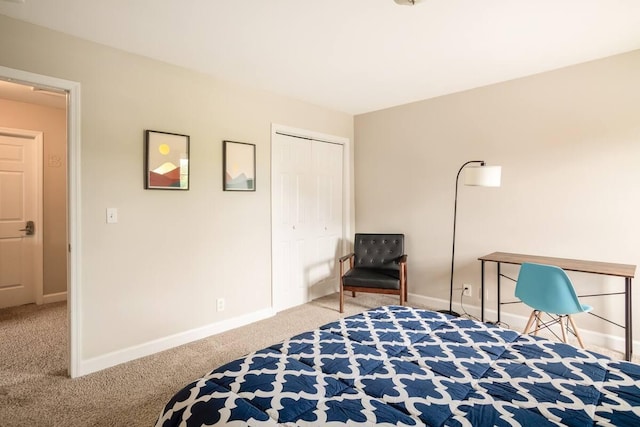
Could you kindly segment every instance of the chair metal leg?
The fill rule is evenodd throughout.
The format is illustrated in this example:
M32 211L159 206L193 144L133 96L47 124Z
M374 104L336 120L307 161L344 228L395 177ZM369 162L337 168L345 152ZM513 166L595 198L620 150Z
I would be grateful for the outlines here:
M582 348L584 349L585 347L582 340L578 330L572 317L573 316L567 315L568 319L571 323L575 336L576 336L581 347Z
M537 336L540 329L541 317L542 312L538 311L536 311L536 327L533 333L534 336Z

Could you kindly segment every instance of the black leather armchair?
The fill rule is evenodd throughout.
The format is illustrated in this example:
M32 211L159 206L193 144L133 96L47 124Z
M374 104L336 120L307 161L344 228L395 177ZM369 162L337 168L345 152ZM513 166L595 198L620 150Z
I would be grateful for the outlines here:
M354 298L357 292L377 293L399 295L400 299L400 305L404 305L407 298L407 256L404 252L404 234L368 234L360 233L355 235L354 252L340 258L340 312L344 312L344 291L351 291ZM345 272L344 264L349 259L349 270Z

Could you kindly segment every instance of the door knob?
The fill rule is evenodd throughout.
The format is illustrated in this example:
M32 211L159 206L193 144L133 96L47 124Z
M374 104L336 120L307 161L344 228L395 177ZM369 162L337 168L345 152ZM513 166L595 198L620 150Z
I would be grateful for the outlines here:
M34 235L35 233L35 225L34 221L27 221L26 224L25 228L21 229L18 230L21 231L25 231L26 233L26 235Z

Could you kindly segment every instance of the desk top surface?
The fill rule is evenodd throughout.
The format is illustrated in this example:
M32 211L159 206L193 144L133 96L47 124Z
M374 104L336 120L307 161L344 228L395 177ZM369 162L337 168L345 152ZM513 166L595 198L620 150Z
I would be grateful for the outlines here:
M488 261L512 264L521 264L526 262L543 264L554 265L569 271L573 271L607 275L631 278L635 276L636 265L611 263L595 261L580 260L540 256L511 253L501 252L493 252L493 253L477 258L482 261Z

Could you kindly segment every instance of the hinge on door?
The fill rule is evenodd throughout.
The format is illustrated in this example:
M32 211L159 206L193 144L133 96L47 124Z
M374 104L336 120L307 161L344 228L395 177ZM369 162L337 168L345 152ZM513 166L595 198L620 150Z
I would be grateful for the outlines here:
M71 252L71 246L69 243L68 247L68 251Z

